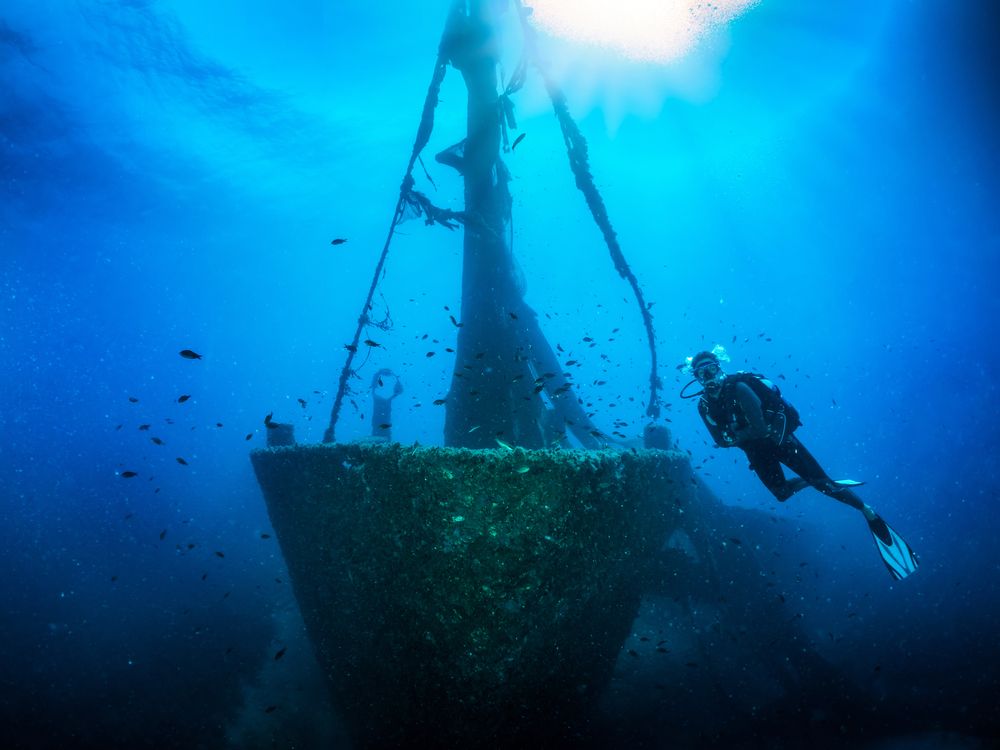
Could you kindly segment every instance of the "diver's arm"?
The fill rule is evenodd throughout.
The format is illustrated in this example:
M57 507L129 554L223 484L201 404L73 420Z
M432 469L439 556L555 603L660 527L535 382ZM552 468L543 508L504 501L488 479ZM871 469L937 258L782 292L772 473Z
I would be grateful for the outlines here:
M736 399L747 421L747 427L737 431L734 435L737 443L760 439L768 437L769 431L764 418L760 399L747 384L741 382L736 385L734 393Z
M698 405L699 414L715 443L718 447L731 447L734 443L724 435L722 428L709 416L708 411L701 400Z

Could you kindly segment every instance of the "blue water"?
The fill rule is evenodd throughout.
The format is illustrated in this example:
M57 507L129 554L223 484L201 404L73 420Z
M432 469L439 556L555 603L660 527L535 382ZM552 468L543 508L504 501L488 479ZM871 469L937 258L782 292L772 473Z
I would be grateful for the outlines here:
M300 441L321 440L344 355L389 224L429 80L448 3L188 2L8 0L0 10L0 471L2 589L0 718L14 747L108 747L337 746L344 741L311 661L285 568L246 454L265 443L264 415L294 424ZM569 105L589 143L592 169L627 257L652 305L671 430L710 487L727 503L775 515L796 530L794 563L774 574L822 656L867 687L887 719L843 717L852 743L902 742L896 746L992 746L1000 733L998 513L997 271L1000 264L998 16L992 2L853 0L831 4L763 0L718 39L697 83L683 86L650 66L621 66L611 82L566 81ZM517 102L523 142L505 159L513 174L514 248L547 336L581 361L576 379L602 430L621 417L640 436L649 364L641 322L574 185L554 120L534 79ZM861 494L911 542L923 561L918 575L896 584L885 574L858 514L809 491L780 506L749 472L741 453L713 449L690 403L677 399L684 356L724 344L736 365L776 378L804 418L799 435L831 474L868 480ZM384 365L401 373L406 389L394 407L393 434L404 443L441 444L444 411L432 405L448 388L459 294L461 234L411 221L396 235L373 315L394 320L361 377ZM465 135L461 76L450 70L425 162L438 187L420 184L440 206L461 209L461 184L431 157ZM359 381L358 411L348 404L337 428L341 441L366 435L367 397ZM656 710L636 697L628 721L645 722ZM177 356L188 347L204 355L199 362Z

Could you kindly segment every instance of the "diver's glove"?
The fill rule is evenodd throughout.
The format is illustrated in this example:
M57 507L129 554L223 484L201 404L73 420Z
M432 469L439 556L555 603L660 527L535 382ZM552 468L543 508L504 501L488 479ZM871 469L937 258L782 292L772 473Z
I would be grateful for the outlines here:
M733 447L737 445L737 440L732 435L728 434L723 434L721 437L721 441L717 447L724 448Z

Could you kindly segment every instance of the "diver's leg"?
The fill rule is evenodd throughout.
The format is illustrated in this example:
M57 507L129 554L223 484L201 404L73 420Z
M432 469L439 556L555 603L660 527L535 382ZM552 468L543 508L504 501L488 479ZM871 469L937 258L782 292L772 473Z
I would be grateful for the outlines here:
M840 487L833 482L809 451L805 447L793 434L785 439L780 448L782 462L819 491L843 503L864 513L867 519L874 512L860 498L855 492L848 488Z
M750 463L750 469L756 473L762 482L778 500L783 502L794 493L795 488L790 486L781 467L779 456L773 443L761 443L745 447L743 449Z

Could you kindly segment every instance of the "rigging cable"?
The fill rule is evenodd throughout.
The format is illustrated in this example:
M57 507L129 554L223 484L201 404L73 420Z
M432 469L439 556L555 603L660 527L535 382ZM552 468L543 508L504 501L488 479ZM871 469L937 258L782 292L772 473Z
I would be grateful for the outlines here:
M527 19L528 13L520 0L515 0L523 32L525 45L534 65L541 75L550 98L565 141L571 169L574 174L577 186L583 194L594 219L601 231L618 274L630 284L636 298L646 331L651 359L650 386L650 398L646 414L655 419L661 414L658 392L661 385L657 372L657 356L652 318L645 300L636 278L624 256L609 218L605 204L595 184L590 170L586 140L570 115L564 94L554 82L542 64L538 53L533 29Z
M412 172L421 152L429 140L433 127L435 110L439 101L439 92L447 70L458 20L464 13L465 1L457 0L453 4L439 46L434 70L425 100L421 119L390 227L361 313L352 343L347 346L348 355L341 373L329 423L323 438L323 442L334 442L336 424L350 377L354 372L351 367L364 328L369 322L368 314L395 230L404 215L408 197L414 185Z

